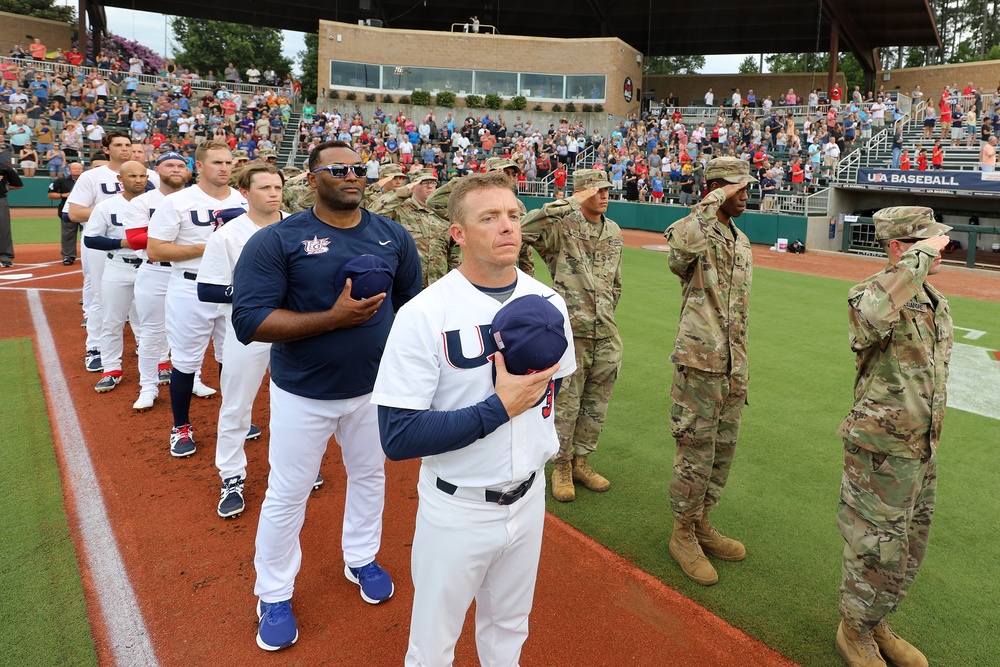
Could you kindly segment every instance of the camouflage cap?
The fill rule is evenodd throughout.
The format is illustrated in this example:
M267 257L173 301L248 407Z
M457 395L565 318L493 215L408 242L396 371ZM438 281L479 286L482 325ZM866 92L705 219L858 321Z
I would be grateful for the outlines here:
M259 159L264 159L273 158L277 159L277 154L274 150L270 149L265 149L260 151L258 155Z
M884 240L914 238L928 238L946 233L953 228L937 222L934 218L934 213L931 208L915 206L896 206L881 209L873 215L877 240Z
M608 179L607 174L604 170L596 169L577 169L572 173L573 179L574 190L578 191L593 188L611 188L612 186Z
M520 173L521 169L515 160L509 158L493 157L486 159L487 171L497 171L509 168L514 168Z
M706 166L705 175L706 181L721 179L733 184L746 183L758 183L757 179L750 175L749 163L734 157L721 157L710 160Z
M406 176L403 172L402 167L397 164L391 163L389 164L381 165L379 171L380 177L395 176L405 177Z
M248 152L245 150L232 150L232 156L234 160L249 160Z
M437 173L432 169L411 169L409 173L409 183L414 184L427 180L432 180L437 181Z
M281 169L281 170L286 179L292 178L302 173L302 170L296 167L285 167Z

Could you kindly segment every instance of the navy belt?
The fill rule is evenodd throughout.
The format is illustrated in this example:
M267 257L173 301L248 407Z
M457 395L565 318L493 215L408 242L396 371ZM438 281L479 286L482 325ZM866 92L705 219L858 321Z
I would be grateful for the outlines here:
M196 281L198 276L196 272L189 272L185 271L184 273L183 271L183 278L188 279L186 280Z
M146 259L145 263L156 266L171 267L171 263L169 262L154 262L150 260Z
M511 505L523 497L531 487L537 473L533 473L530 477L515 488L505 492L488 489L480 490L467 489L473 493L459 493L460 488L438 477L436 483L437 488L446 494L454 496L458 493L459 497L484 501L501 505Z
M109 251L106 256L110 259L118 259L123 262L137 267L142 264L143 260L137 257L135 258L130 258L122 256L117 255Z

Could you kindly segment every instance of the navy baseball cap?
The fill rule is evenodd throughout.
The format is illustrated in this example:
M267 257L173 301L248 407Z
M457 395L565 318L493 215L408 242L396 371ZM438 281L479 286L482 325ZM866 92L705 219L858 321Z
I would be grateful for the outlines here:
M394 276L392 268L383 258L370 254L364 254L348 261L337 272L334 279L334 285L338 298L347 278L352 279L351 292L351 298L361 300L373 297L383 292L387 295L382 304L368 320L358 326L363 327L372 326L380 322L391 309L389 301Z
M246 213L246 209L239 207L232 207L213 211L213 225L216 231L230 221Z
M178 160L187 164L187 160L184 156L177 152L173 151L169 151L162 154L157 158L154 164L154 167L161 165L164 162L171 160Z
M569 345L564 330L565 320L558 308L549 300L539 295L526 295L509 301L496 314L491 324L490 334L496 349L503 354L507 371L516 375L525 375L545 370L559 362ZM493 371L495 381L496 373L494 364Z

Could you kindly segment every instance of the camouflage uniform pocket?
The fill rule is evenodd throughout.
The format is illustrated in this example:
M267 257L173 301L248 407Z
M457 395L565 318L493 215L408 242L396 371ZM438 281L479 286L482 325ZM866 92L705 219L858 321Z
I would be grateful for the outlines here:
M670 422L672 435L680 445L712 442L721 407L720 383L722 376L717 380L710 374L701 372L679 365L675 369L673 384L671 390L672 404Z
M906 560L908 515L912 498L910 491L912 481L906 471L915 464L919 466L920 461L871 452L853 445L848 445L845 452L845 462L838 522L841 532L855 554L862 559L870 558L876 560L882 568L892 571L904 569Z

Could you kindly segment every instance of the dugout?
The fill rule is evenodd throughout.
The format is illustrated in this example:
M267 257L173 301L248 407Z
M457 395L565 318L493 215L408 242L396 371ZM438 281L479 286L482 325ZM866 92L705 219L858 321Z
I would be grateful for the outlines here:
M831 221L835 226L835 248L849 253L885 255L876 240L871 215L880 208L904 205L928 206L934 210L938 219L954 229L948 236L960 243L961 247L943 253L943 263L973 268L1000 269L1000 197L995 194L876 188L860 186L837 186L831 191L830 202Z

